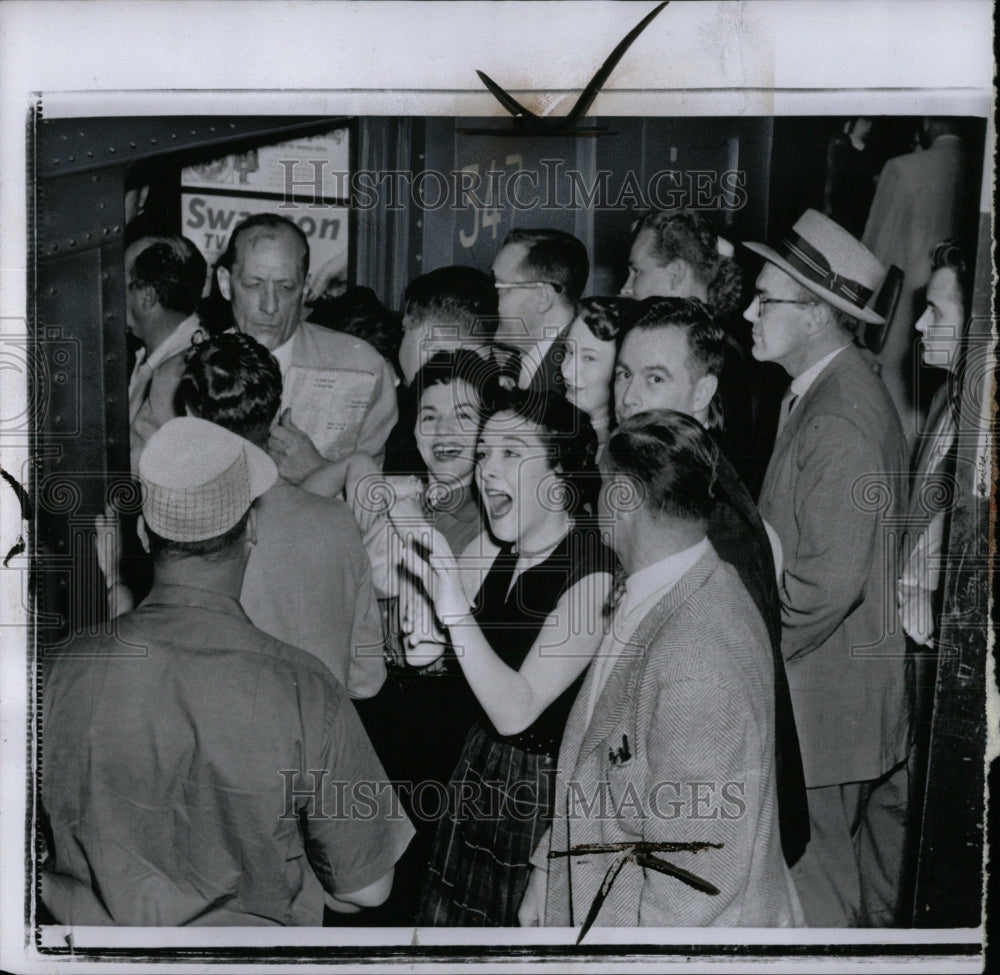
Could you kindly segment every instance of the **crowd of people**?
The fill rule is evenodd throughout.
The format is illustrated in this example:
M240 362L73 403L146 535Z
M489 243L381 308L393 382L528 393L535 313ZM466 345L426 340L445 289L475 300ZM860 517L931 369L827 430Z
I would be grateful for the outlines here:
M621 249L630 271L620 296L584 296L591 262L583 242L557 229L513 230L486 271L453 265L412 280L397 316L364 288L325 303L307 320L308 240L289 219L262 213L236 226L213 276L217 311L198 317L206 263L183 236L141 236L126 251L127 324L139 347L128 391L132 467L143 497L137 521L110 511L98 518L98 551L114 626L46 657L43 710L43 906L56 923L88 925L278 924L367 923L443 926L889 926L906 922L905 869L928 705L946 511L921 508L925 480L948 476L956 439L956 380L942 385L912 465L896 408L858 334L883 318L874 309L887 269L851 232L811 209L776 241L729 248L703 213L645 213ZM916 324L926 364L960 375L972 256L956 240L934 247L925 309ZM746 432L769 416L757 365L773 362L788 381L766 449ZM888 524L908 526L901 554L885 543ZM759 276L746 294L742 269L760 258ZM885 486L872 505L863 485Z

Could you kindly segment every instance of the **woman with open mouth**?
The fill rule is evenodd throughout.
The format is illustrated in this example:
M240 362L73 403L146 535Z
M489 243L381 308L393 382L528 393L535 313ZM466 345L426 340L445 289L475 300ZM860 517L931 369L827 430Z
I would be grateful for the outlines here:
M485 421L477 447L475 480L486 512L494 557L484 566L482 538L469 547L476 557L456 560L441 534L430 532L430 546L408 543L402 564L430 593L438 622L448 630L452 650L481 708L449 784L447 809L439 824L417 923L442 926L514 926L530 869L529 858L551 820L555 765L566 719L603 632L602 610L612 583L615 558L583 511L597 488L595 434L585 414L556 393L535 394L512 390L508 401Z
M613 411L612 388L616 355L637 303L633 298L620 297L588 297L579 302L577 314L567 333L561 371L565 384L565 395L569 401L588 415L598 440L598 458L613 425Z

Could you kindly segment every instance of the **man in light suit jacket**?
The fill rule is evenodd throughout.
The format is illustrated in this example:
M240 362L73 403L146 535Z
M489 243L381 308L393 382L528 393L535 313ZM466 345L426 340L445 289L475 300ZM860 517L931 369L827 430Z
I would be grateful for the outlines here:
M207 264L192 242L181 236L146 237L137 240L128 247L125 258L126 282L126 321L128 329L141 343L129 384L130 455L132 472L137 471L139 457L146 442L163 424L177 415L174 400L184 365L184 355L201 325L196 310L206 280Z
M534 869L519 915L522 924L625 926L764 926L801 924L801 911L782 855L775 782L773 670L767 628L735 571L716 554L706 536L719 453L710 435L691 417L665 410L641 413L622 422L607 443L601 462L604 482L599 511L627 576L623 595L569 717L559 756L553 824L532 858ZM624 862L595 914L592 906L609 870L637 844L720 844L699 850L649 852L640 846L634 859ZM701 888L677 870L700 877ZM613 844L613 850L585 849Z
M309 268L309 245L301 228L284 217L267 213L250 216L235 228L217 268L218 287L224 299L230 302L234 324L271 351L280 365L283 387L281 417L267 446L283 478L297 484L326 462L363 450L379 459L397 416L394 375L388 362L364 340L301 320Z
M560 366L564 355L564 341L589 275L589 259L583 243L569 233L553 229L515 229L508 234L493 263L493 277L497 295L499 322L494 336L498 362L513 385L539 393L548 391L565 392Z
M902 290L882 348L877 355L883 378L904 421L904 433L912 441L920 425L914 421L923 413L911 384L914 370L912 326L922 309L923 293L931 272L929 254L932 247L944 238L967 237L974 229L976 192L969 156L956 119L934 117L921 119L920 136L924 147L889 160L883 167L861 241L885 266L896 265L904 272Z
M777 436L758 506L781 540L784 565L779 587L782 609L782 648L798 726L809 804L811 840L792 872L809 925L815 926L890 925L898 902L906 816L909 717L904 678L905 644L895 618L894 579L882 520L899 516L905 499L897 483L907 468L901 425L886 388L852 344L852 321L881 322L867 306L884 277L884 269L871 253L830 219L810 209L777 245L746 244L768 260L756 282L756 296L745 315L753 325L753 357L779 363L793 379L782 405Z

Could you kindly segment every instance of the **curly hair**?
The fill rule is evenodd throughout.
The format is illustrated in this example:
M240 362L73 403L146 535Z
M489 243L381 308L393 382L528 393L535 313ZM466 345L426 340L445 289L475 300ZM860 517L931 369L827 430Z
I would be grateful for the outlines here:
M548 465L564 485L564 506L571 515L578 515L594 511L600 484L600 476L596 466L598 444L596 434L586 413L567 401L562 395L553 391L537 392L516 388L509 390L500 390L492 403L487 404L487 418L502 412L508 412L537 426L539 437L546 451Z
M718 316L727 317L739 309L743 290L741 271L734 259L719 253L719 237L704 216L694 211L653 211L646 212L635 224L632 243L643 230L649 229L653 235L652 253L658 263L664 266L677 259L681 259L690 266L696 277L707 289L709 303Z
M601 341L615 341L619 348L624 335L632 325L639 302L632 298L621 296L593 296L581 300L578 305L577 314L594 336Z
M178 398L191 414L219 425L255 443L261 443L266 437L280 406L282 387L280 368L274 356L262 345L245 333L227 332L212 336L195 345L186 353L185 367L178 390Z

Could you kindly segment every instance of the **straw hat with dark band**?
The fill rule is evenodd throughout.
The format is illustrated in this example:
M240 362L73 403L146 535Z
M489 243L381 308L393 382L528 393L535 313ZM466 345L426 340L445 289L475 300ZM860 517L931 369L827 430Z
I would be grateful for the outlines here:
M149 528L163 538L183 542L196 542L220 536L237 524L254 500L270 488L277 479L277 469L268 455L245 439L215 424L194 417L180 417L167 422L149 438L140 457L138 474L142 487L142 514Z
M882 324L885 320L868 307L884 281L886 270L871 252L839 225L819 212L811 209L805 212L789 233L773 246L752 242L745 243L746 247L773 263L809 290L840 311L867 323Z

